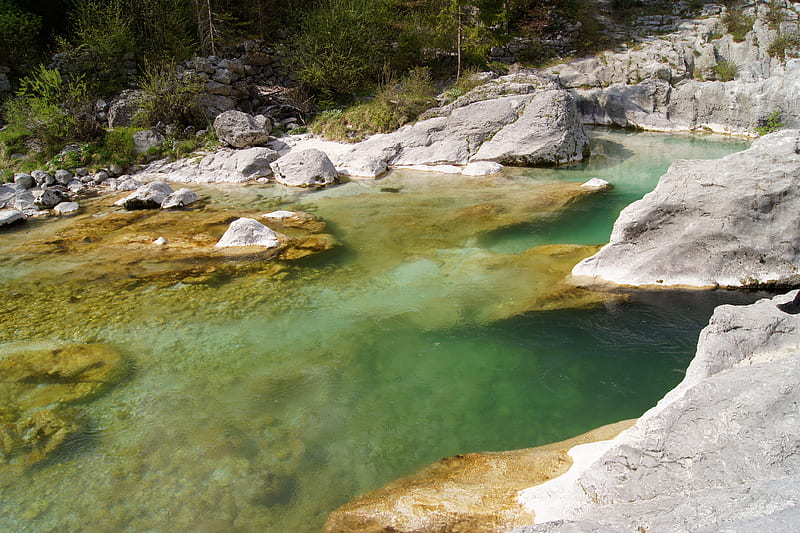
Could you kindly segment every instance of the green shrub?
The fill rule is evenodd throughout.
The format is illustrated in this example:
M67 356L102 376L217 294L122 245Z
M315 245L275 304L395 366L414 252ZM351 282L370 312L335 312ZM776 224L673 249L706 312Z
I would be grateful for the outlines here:
M102 144L97 153L98 157L94 158L96 163L115 163L123 167L127 167L134 163L137 157L134 144L133 135L139 129L134 127L129 127L123 128L119 127L106 132Z
M27 151L25 143L31 136L31 132L17 124L12 124L0 131L0 156L4 158L9 158L16 153L23 153Z
M732 35L735 42L743 42L747 33L752 30L754 20L752 17L745 15L741 8L735 7L730 7L723 18L723 22L725 25L727 31Z
M330 110L319 114L311 126L313 132L337 141L356 142L371 134L390 132L414 120L417 116L435 103L436 86L431 81L429 68L418 68L413 70L399 82L384 85L372 100L358 104L346 110Z
M725 82L735 79L739 69L738 65L731 61L722 59L718 62L714 69L717 80Z
M759 124L754 130L761 136L778 131L785 125L781 121L781 111L773 111L763 118L759 120Z
M146 128L152 127L161 122L167 124L175 124L183 127L190 125L205 127L208 121L203 114L200 102L201 97L205 94L205 86L202 80L197 76L179 75L174 64L167 64L161 65L146 64L138 82L142 95L137 103L140 110L134 115L134 122L140 126Z
M31 75L21 80L15 97L5 103L5 119L18 135L30 134L26 140L30 149L42 152L48 156L55 154L69 141L94 139L100 134L101 130L93 115L85 82L80 78L68 84L57 70L49 70L41 65Z
M800 49L800 34L796 33L791 33L789 34L779 35L770 45L767 50L769 56L784 61L789 57L798 57L798 49Z
M42 23L42 17L19 9L13 0L0 0L0 56L2 65L20 67L32 60L37 50L37 39Z
M294 39L290 59L301 80L312 87L327 90L335 94L347 94L364 88L376 80L388 57L388 26L390 2L386 0L325 0L303 18L299 32Z

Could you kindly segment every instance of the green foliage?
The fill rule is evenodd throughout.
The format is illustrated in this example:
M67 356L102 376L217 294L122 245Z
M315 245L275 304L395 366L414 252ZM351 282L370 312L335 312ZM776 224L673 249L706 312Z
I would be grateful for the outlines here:
M32 146L47 155L55 153L66 143L73 140L89 140L96 137L100 130L91 112L86 85L80 78L68 84L57 70L50 70L41 65L31 75L20 80L19 88L15 97L6 103L5 119L13 130L22 135L24 131L30 134L26 140Z
M38 47L36 41L42 22L41 17L20 9L10 0L0 0L0 65L20 67L32 59Z
M318 115L311 127L313 132L337 141L356 142L374 133L392 131L413 120L421 113L433 105L436 89L431 81L429 69L419 68L412 71L398 83L389 83L383 86L372 100L358 104L344 111L336 109L323 112Z
M176 124L180 126L196 125L205 127L207 123L200 106L200 99L205 93L204 83L197 77L178 74L174 64L155 65L146 64L138 81L142 94L138 102L139 111L134 115L134 121L141 127L152 127L161 122L167 124Z
M136 159L137 155L135 149L133 134L140 129L133 127L120 127L107 131L102 143L97 152L100 157L96 158L99 161L114 163L124 167L131 165Z
M389 0L326 0L304 18L299 32L294 41L290 59L302 81L311 86L338 94L347 94L365 87L376 78L383 67L388 54L388 40Z
M766 17L769 26L773 29L778 29L780 25L785 19L784 6L785 8L785 0L770 0L768 6Z
M18 124L11 124L0 131L0 157L8 159L14 154L23 153L27 151L25 143L31 136L31 132Z
M754 21L752 17L745 15L742 9L738 7L730 7L722 20L728 33L732 35L735 42L740 42L744 41L746 34L752 29Z
M448 102L453 101L483 83L478 75L479 74L478 70L474 68L470 68L461 76L456 80L452 86L447 89L444 93L445 100Z
M781 111L773 111L759 121L759 125L754 130L761 136L769 134L780 130L784 125L781 121Z
M722 59L718 62L714 69L717 80L725 82L735 79L739 69L738 65L731 61Z
M796 33L791 33L787 34L779 35L770 45L767 50L768 53L771 57L779 59L783 61L790 57L798 57L798 51L800 48L800 34Z
M70 16L73 26L73 34L78 44L87 47L104 59L111 60L119 59L126 52L133 51L134 35L132 27L133 16L125 12L124 8L126 4L120 0L76 0L74 9Z

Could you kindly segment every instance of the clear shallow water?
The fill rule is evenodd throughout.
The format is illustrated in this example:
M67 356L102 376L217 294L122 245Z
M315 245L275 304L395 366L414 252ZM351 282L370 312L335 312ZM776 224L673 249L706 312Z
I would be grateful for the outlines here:
M562 439L610 422L638 416L678 382L694 350L698 332L719 302L749 302L762 295L734 292L638 294L630 300L593 308L514 313L490 312L535 285L556 280L568 266L549 276L534 262L519 259L521 250L548 243L598 244L606 241L618 209L652 188L671 160L680 157L718 157L745 147L742 143L716 138L594 131L595 157L588 165L556 170L510 169L511 180L463 180L426 174L395 174L377 182L358 182L309 194L276 187L244 187L208 190L210 205L264 210L297 206L321 214L344 245L337 251L287 268L278 276L253 271L227 272L201 283L95 274L104 258L77 253L13 255L8 250L24 233L3 233L0 242L0 342L49 340L108 343L121 351L131 365L126 381L84 406L89 430L51 462L23 472L0 469L0 531L318 531L330 509L440 457L458 453L528 447ZM528 198L553 193L551 181L581 181L596 174L616 184L615 191L569 203L562 214L527 223L507 202L535 210ZM497 205L505 227L483 232L470 205ZM28 235L70 226L71 221L35 224ZM115 269L141 272L122 262Z

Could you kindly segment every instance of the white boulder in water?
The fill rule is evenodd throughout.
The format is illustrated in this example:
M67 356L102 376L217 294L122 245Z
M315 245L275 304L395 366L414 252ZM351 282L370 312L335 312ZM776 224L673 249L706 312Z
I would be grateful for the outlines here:
M261 246L272 248L279 246L280 243L276 232L253 219L249 218L239 218L231 223L229 227L215 246L218 247Z

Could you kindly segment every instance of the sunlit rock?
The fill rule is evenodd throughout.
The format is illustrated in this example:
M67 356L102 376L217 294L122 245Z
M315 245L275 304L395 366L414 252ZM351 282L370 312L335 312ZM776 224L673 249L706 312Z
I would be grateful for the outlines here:
M632 428L620 434L574 472L522 492L519 499L541 524L521 529L517 533L562 533L582 531L795 531L799 524L795 503L800 499L799 419L797 412L800 394L797 384L800 373L800 315L786 313L778 307L796 296L796 292L743 306L719 306L699 336L696 353L681 383L638 420ZM574 449L569 454L594 452Z
M759 138L749 149L718 160L677 160L661 178L655 190L623 210L615 223L609 242L598 254L581 262L572 271L576 283L604 283L644 286L742 287L766 284L797 284L800 280L800 227L797 222L800 203L800 130L787 130Z
M309 187L329 185L336 182L338 178L338 171L325 153L316 149L294 150L281 157L271 164L275 181L284 185L299 187Z
M71 215L77 213L80 207L77 202L61 202L53 208L54 213L61 216Z
M607 181L601 178L594 177L581 184L581 188L594 191L606 190L611 189L613 186Z
M486 161L473 161L465 166L461 171L462 174L469 176L483 176L495 174L501 172L504 166L496 162Z
M4 209L0 211L0 227L7 226L25 221L26 219L25 215L20 211L12 209Z
M276 232L267 227L255 220L250 218L240 218L231 223L229 227L215 246L219 248L246 246L263 246L269 248L279 247L280 243Z
M565 472L572 463L565 450L578 444L609 439L631 425L630 421L603 427L572 439L540 447L504 452L472 453L445 458L413 475L395 481L375 491L360 497L332 512L325 525L325 533L382 533L388 531L400 533L435 532L461 532L502 533L531 521L534 517L516 501L516 493L527 484L541 483Z
M148 209L157 209L168 196L174 192L172 188L167 183L159 181L155 181L146 184L136 189L133 193L126 197L117 201L115 205L124 207L129 210Z
M174 209L186 207L196 202L200 199L197 193L187 188L181 188L168 195L161 203L161 209Z

